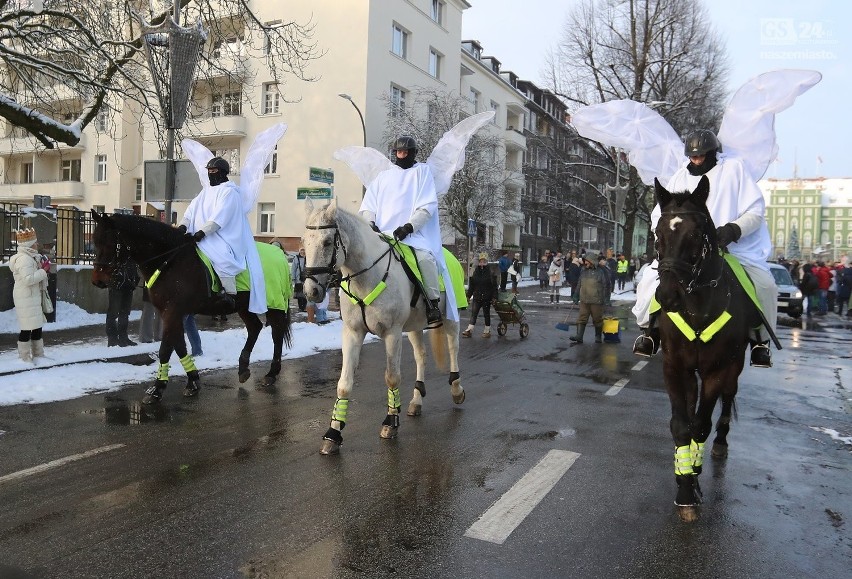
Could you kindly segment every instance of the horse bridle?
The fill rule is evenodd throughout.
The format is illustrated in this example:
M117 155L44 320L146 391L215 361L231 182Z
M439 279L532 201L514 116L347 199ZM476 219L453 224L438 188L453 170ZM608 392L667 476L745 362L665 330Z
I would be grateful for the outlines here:
M106 263L96 260L93 261L93 267L95 271L107 275L111 275L114 270L127 264L130 258L130 244L122 244L120 232L116 231L115 251L110 262ZM119 259L123 254L124 259Z
M678 276L678 283L688 295L702 287L717 287L724 272L724 267L720 264L719 273L717 277L705 283L698 283L707 259L712 253L713 247L706 230L702 234L702 250L699 259L694 263L690 263L682 259L674 258L660 258L658 250L658 274L671 273ZM700 215L704 220L705 226L709 221L709 216L702 211L680 211L674 212L670 211L661 213L661 217L679 217L683 215Z
M360 298L352 294L343 286L341 282L349 282L358 276L367 272L380 262L387 255L388 261L382 280L386 280L390 270L391 261L395 256L392 250L393 244L388 243L388 249L383 253L370 265L359 271L342 277L337 260L338 247L342 250L345 260L347 256L346 246L343 242L337 222L330 223L319 225L306 225L306 229L313 230L334 229L334 245L330 262L326 266L305 267L306 278L311 280L322 288L325 294L329 288L336 285L341 287L342 291L357 302L361 302ZM322 284L315 276L324 274L328 276L326 284Z

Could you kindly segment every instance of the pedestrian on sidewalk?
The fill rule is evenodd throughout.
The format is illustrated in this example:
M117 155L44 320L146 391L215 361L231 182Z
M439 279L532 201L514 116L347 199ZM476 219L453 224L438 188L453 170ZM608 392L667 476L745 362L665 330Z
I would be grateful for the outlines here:
M598 263L593 259L583 257L583 266L577 286L580 307L579 311L576 335L568 337L572 341L579 344L583 344L583 337L589 318L592 317L595 330L595 343L602 343L603 315L603 307L610 304L611 283L609 269L605 266L606 261L602 258Z
M196 319L194 313L184 316L183 323L184 331L190 346L191 351L190 352L193 357L198 357L203 355L200 333L197 327Z
M540 289L547 289L549 282L548 272L550 264L548 261L547 256L542 256L539 261L537 265L538 278L540 285Z
M509 256L509 251L503 251L500 258L498 260L498 266L500 273L500 283L499 290L505 293L508 280L508 271L512 264L512 260Z
M512 294L518 294L518 283L522 275L522 271L523 267L521 261L521 253L515 253L508 273L510 276L512 287Z
M32 362L34 357L44 357L44 345L42 331L43 326L46 321L44 309L43 295L46 295L47 275L51 262L39 254L37 237L35 229L30 228L15 231L18 252L9 259L9 267L13 275L14 282L13 293L13 301L20 331L17 344L19 357L25 362Z
M300 312L305 312L307 307L307 299L304 290L304 282L306 279L305 267L306 269L306 257L304 248L300 248L298 254L294 257L291 269L291 279L294 284L294 295L297 299L298 307Z
M138 345L128 337L129 317L132 305L133 293L139 283L140 278L136 264L128 257L124 262L115 266L110 277L108 300L108 306L106 315L105 328L109 347L115 346L124 347Z
M497 286L496 279L492 274L487 262L487 254L481 253L478 259L478 264L471 275L468 283L467 298L470 305L470 315L468 327L462 333L462 337L471 337L479 311L483 311L485 327L482 337L490 338L490 310L497 297Z
M550 303L559 303L564 270L563 257L561 252L557 252L556 256L548 269L548 274L550 285Z
M142 343L150 343L162 340L162 320L159 313L150 301L148 289L143 283L142 305L142 309L139 327L139 341Z

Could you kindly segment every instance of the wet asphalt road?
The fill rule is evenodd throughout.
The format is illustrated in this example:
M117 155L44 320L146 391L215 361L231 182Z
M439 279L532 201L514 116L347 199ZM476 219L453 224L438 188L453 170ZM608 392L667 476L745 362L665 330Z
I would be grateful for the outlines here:
M806 329L785 324L778 330L785 350L774 353L774 369L746 369L740 379L739 420L732 425L728 461L706 460L701 482L705 501L699 522L687 526L675 514L669 410L658 357L640 369L629 350L636 329L624 330L622 343L595 345L590 327L583 346L569 347L568 334L553 327L569 313L565 305L554 309L530 289L524 303L532 332L522 341L515 326L502 338L481 339L481 320L472 339L462 340L461 371L468 398L462 406L452 404L444 373L429 367L423 417L404 417L396 441L377 437L385 413L384 354L380 343L364 347L340 457L317 454L334 399L341 355L328 353L287 362L276 387L262 391L251 382L241 388L233 371L205 373L199 399L181 399L182 379L174 375L163 404L152 409L139 404L144 386L132 385L122 392L45 405L0 407L0 477L95 449L110 449L36 474L0 481L0 576L59 577L413 577L494 578L559 577L713 578L845 577L852 565L852 447L829 435L852 436L850 325L836 317L821 319ZM581 455L501 545L467 537L464 532L554 448ZM412 354L405 344L403 406L407 406L414 377ZM618 381L628 380L617 394L606 395ZM257 380L268 364L252 365Z

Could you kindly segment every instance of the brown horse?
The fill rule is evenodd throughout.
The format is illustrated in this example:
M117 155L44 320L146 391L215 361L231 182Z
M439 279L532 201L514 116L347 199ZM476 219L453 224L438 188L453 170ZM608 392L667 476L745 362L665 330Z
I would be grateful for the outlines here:
M712 431L712 416L718 397L722 397L722 412L717 424L712 454L716 458L727 457L727 436L738 387L738 378L743 369L750 331L761 324L760 314L718 247L715 227L706 205L710 183L704 176L694 192L671 193L655 181L657 199L662 211L656 230L660 282L655 296L662 309L659 321L665 385L670 399L672 414L670 426L675 445L675 473L678 489L675 502L682 520L689 522L697 520L701 494L697 478L702 469L704 443Z
M131 259L137 264L149 288L150 301L158 310L163 321L163 335L159 352L160 364L155 382L147 389L142 402L148 404L159 401L168 383L169 362L172 352L176 353L188 377L183 395L187 397L196 396L200 386L199 374L187 350L184 338L183 319L188 314L229 314L235 311L222 311L216 296L211 295L208 271L197 252L195 243L189 242L179 230L166 224L138 215L107 215L91 211L97 224L92 237L96 254L91 282L98 287L107 287L113 269ZM272 385L280 372L283 344L291 345L291 321L287 306L291 293L286 259L282 254L279 260L262 260L267 281L267 302L278 307L269 309L266 314L267 325L271 325L274 349L271 366L263 381L263 385ZM248 311L249 292L240 290L235 301L236 311L246 326L248 336L239 358L238 379L242 383L250 377L249 363L251 352L264 325L257 314ZM279 248L259 243L258 250L280 252ZM270 292L270 279L277 291Z

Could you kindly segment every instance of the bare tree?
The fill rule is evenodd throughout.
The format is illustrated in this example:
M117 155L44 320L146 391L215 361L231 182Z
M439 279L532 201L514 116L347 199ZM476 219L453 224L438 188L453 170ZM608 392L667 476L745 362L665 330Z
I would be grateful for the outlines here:
M0 116L19 129L17 136L28 134L50 149L61 143L72 146L78 143L82 131L100 115L114 115L117 107L130 106L141 115L147 115L156 127L161 117L142 52L143 44L140 18L155 26L172 17L173 4L154 0L96 0L84 2L69 2L65 0L0 0ZM312 40L312 24L281 21L265 22L242 0L179 0L181 4L181 23L193 25L199 21L207 32L196 76L196 86L233 81L245 84L247 78L223 67L222 50L232 50L239 59L259 58L267 67L273 79L281 85L290 77L310 81L305 66L321 54Z
M455 176L448 192L440 198L439 203L443 225L452 227L459 237L466 237L468 219L473 219L479 223L494 223L504 221L504 184L506 179L504 142L499 136L491 134L484 128L472 136L465 151L465 165ZM418 145L418 160L423 161L428 157L443 134L469 115L470 103L458 94L439 91L431 88L415 87L403 108L395 106L387 95L383 96L389 112L383 138L390 144L398 135L409 135L414 137Z
M553 91L567 101L579 106L619 99L628 99L649 104L664 116L680 135L696 128L718 129L725 102L728 67L724 43L712 25L702 3L673 0L583 0L569 15L564 27L561 42L547 57L547 81ZM633 169L630 173L624 208L624 240L632 240L637 215L648 223L653 205L649 187L644 186ZM610 183L615 184L616 151L599 146ZM640 251L651 251L651 242L648 234L648 245ZM614 204L611 198L608 205L614 211Z

